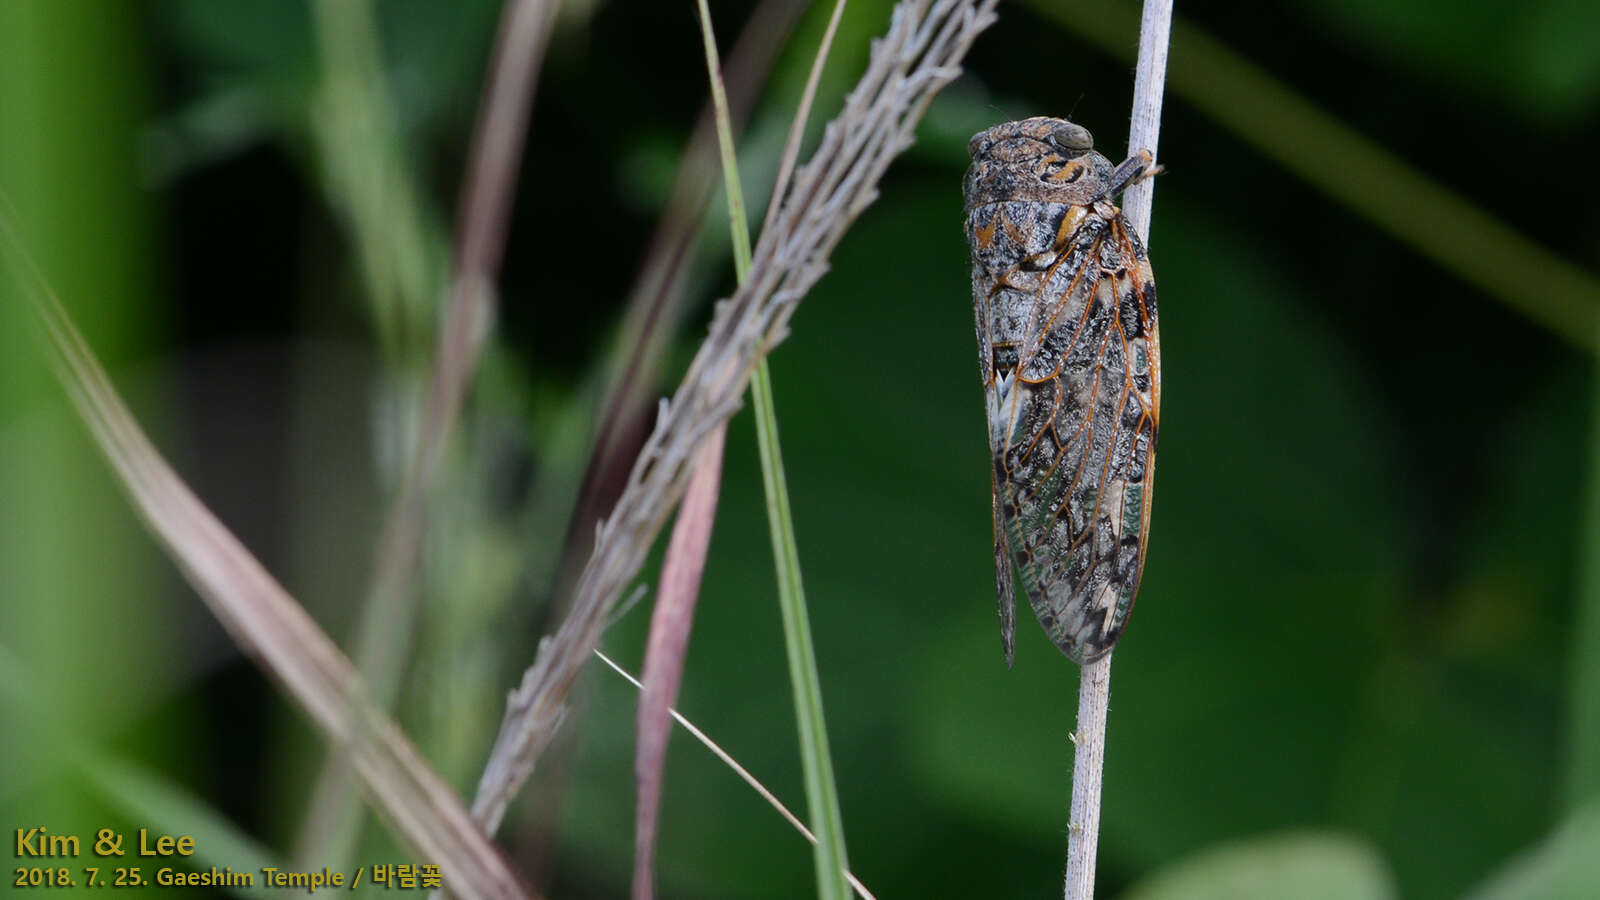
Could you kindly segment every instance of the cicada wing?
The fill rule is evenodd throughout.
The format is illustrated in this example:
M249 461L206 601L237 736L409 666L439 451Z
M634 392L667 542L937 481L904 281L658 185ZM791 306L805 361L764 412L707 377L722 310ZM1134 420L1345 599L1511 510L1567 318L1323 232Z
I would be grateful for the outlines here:
M1159 372L1154 289L1142 248L1117 217L1095 230L1094 241L1083 243L1081 233L1065 237L1058 267L1044 283L1035 312L1038 334L1030 327L1018 364L1013 430L995 471L1004 529L1019 579L1042 626L1064 653L1081 664L1108 654L1125 626L1142 572L1158 416ZM1082 271L1061 272L1071 262Z
M996 574L996 588L1003 650L1007 667L1012 667L1014 660L1015 634L1015 593L1012 569L1012 555L1006 541L1002 517L1000 492L997 485L992 485L993 500L994 554Z
M1086 355L1104 332L1109 320L1108 311L1094 303L1100 258L1105 244L1106 222L1098 217L1076 218L1079 224L1073 231L1059 235L1050 256L1034 262L1048 265L1038 285L1019 349L1018 375L1022 380L1036 382L1059 375L1064 366L1082 367L1087 360Z
M991 332L993 280L987 270L977 266L973 275L975 326L979 354L980 374L985 392L988 411L991 454L998 454L1004 427L997 424L997 419L1009 419L1009 389L1012 379L998 377L992 366L994 339ZM1003 649L1007 666L1012 667L1014 660L1015 618L1015 593L1012 574L1011 555L1005 542L1001 509L1000 485L991 466L991 483L996 591Z

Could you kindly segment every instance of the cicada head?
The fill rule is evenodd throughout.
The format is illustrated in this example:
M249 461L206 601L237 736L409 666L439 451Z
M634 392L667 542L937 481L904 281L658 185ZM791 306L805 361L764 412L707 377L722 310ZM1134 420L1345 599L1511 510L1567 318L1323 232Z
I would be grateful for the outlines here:
M972 136L968 149L973 161L964 179L965 207L968 211L983 204L1007 201L1055 202L1086 206L1109 194L1114 168L1107 158L1093 150L1093 140L1088 130L1063 118L1036 117L999 125Z

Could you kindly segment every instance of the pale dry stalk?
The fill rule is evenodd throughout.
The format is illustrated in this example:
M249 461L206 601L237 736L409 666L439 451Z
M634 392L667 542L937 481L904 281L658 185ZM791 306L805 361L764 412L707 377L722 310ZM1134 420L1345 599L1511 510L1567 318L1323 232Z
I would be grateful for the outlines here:
M1065 900L1092 900L1095 878L1111 656L1081 667L1078 721L1073 737L1074 751L1073 789L1068 840L1068 862L1064 886ZM1143 9L1128 152L1144 148L1156 155L1173 5L1172 0L1146 0ZM1148 177L1130 187L1124 194L1122 210L1127 221L1148 247L1154 180Z

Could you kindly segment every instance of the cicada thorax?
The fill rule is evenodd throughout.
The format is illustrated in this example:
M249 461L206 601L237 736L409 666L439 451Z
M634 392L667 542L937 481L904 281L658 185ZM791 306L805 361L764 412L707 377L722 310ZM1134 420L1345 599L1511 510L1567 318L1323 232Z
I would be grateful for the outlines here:
M997 581L1006 659L1012 658L1012 567L1044 629L1068 656L1081 663L1105 655L1121 634L1137 592L1148 526L1159 398L1159 357L1154 285L1142 245L1109 199L1116 180L1143 173L1138 158L1115 169L1100 155L1086 151L1087 131L1059 120L1041 119L1000 126L973 138L974 164L967 177L967 232L973 260L973 286L981 372L986 393L994 478Z

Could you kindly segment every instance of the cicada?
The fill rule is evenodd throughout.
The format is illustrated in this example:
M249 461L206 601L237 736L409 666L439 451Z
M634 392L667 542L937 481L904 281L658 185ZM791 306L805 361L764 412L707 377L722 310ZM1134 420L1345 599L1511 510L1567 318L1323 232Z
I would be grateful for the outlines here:
M1019 581L1044 629L1065 654L1082 665L1108 654L1126 626L1140 581L1149 529L1160 396L1159 345L1155 286L1143 244L1112 200L1130 184L1159 171L1150 152L1141 150L1117 167L1095 150L1088 130L1064 119L1038 117L996 126L972 137L968 149L973 161L964 179L965 227L973 262L972 281L981 377L986 396L991 453L995 565L1003 647L1008 667L1014 659L1015 583Z

